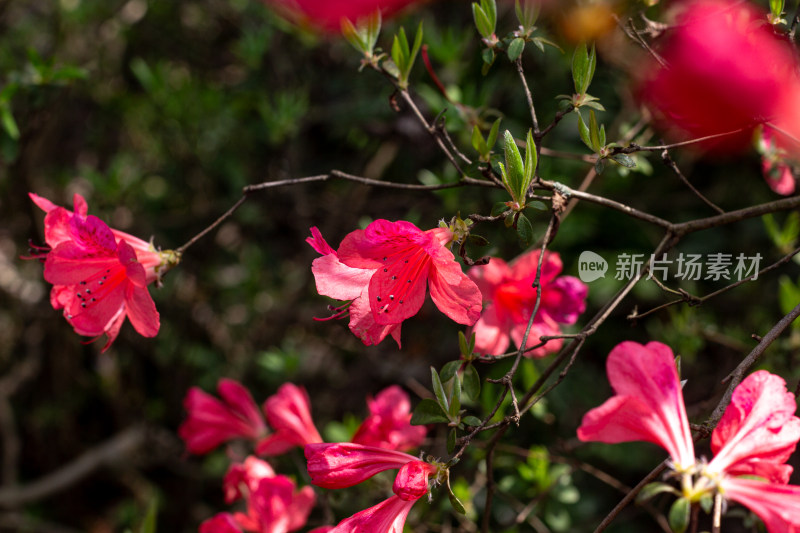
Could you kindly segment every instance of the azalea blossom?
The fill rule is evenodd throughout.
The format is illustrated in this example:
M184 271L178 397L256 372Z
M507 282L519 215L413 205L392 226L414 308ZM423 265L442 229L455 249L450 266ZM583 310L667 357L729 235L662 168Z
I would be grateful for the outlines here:
M488 264L471 268L467 273L479 287L486 305L480 318L472 330L475 335L475 352L488 355L502 355L508 348L511 340L520 347L536 301L537 291L533 286L536 275L541 250L535 250L522 255L510 266L500 258L492 258ZM545 251L540 278L541 301L527 340L526 349L541 343L539 336L561 334L559 324L573 324L584 310L588 287L578 279L571 276L558 276L562 269L562 263L558 253ZM539 348L525 352L528 357L540 357L559 350L563 343L563 339L552 339Z
M305 390L291 383L285 383L279 389L277 393L267 399L263 406L268 422L275 432L258 443L257 450L258 455L276 455L284 453L294 446L303 446L307 444L323 442L313 422L310 412L310 403Z
M782 195L790 195L795 191L796 185L795 179L790 166L787 162L787 155L786 151L778 146L775 131L770 126L764 126L759 137L757 148L762 157L762 170L765 180L771 189L775 192Z
M464 273L447 246L455 235L446 227L423 231L410 222L402 221L394 222L378 219L362 230L349 233L335 252L315 235L309 242L324 255L316 260L312 267L320 294L343 300L350 300L351 329L366 345L375 344L391 333L399 343L399 332L392 329L417 313L424 302L427 287L436 306L451 319L461 324L472 325L480 318L481 301L479 288Z
M226 500L233 492L247 501L247 512L220 513L200 525L200 533L240 533L244 531L256 533L287 533L298 530L304 526L316 500L312 487L307 486L297 490L295 483L286 476L276 475L269 465L254 457L250 457L241 465L234 465L226 477ZM239 486L234 489L229 483L236 482Z
M793 468L785 464L800 439L800 419L794 415L796 408L794 395L788 392L783 379L765 371L757 371L741 382L734 391L730 403L712 434L711 447L714 457L710 462L696 461L679 379L674 364L674 355L666 345L653 342L643 346L633 342L624 342L613 349L607 360L607 371L615 396L586 414L578 431L578 439L611 443L635 441L647 441L660 445L669 452L674 469L683 476L683 496L693 501L709 491L716 490L725 497L747 506L765 522L770 533L800 531L800 487L786 485ZM742 478L743 475L756 476L767 481Z
M116 338L126 317L130 319L131 323L138 333L146 337L154 337L158 332L160 325L159 315L146 286L156 281L168 269L177 264L178 258L174 252L157 252L152 245L121 231L111 229L100 219L88 213L88 206L84 198L76 193L74 197L74 212L58 206L43 197L30 193L31 198L45 213L45 240L50 249L42 248L36 256L44 260L44 279L54 285L50 297L53 309L63 309L64 316L78 334L95 337L105 334L108 339L102 350L106 351Z
M206 454L222 443L237 438L243 438L255 441L267 433L266 425L258 407L247 389L235 380L223 378L218 381L217 391L222 401L215 398L197 387L192 387L187 393L183 403L189 417L178 428L178 434L185 442L188 450L195 454Z
M367 400L370 413L357 430L351 442L393 450L405 451L418 447L424 439L427 432L425 426L413 426L410 422L412 416L411 405L408 395L397 385L393 385L379 392L374 399Z
M328 488L346 488L359 483L380 472L391 469L399 469L393 485L394 496L370 508L364 510L342 521L329 532L334 533L402 533L405 521L414 503L428 492L428 482L430 475L438 473L438 469L436 465L420 461L410 455L400 452L350 443L335 443L333 444L311 444L306 446L305 452L308 463L308 469L313 484Z
M340 28L342 19L346 19L354 23L378 10L385 17L390 16L401 9L415 2L417 0L267 0L267 3L275 7L288 18L301 24L307 25L328 31L336 31Z
M684 2L680 15L665 36L666 41L658 51L664 61L663 65L653 61L643 69L645 75L639 91L641 96L655 111L664 124L672 128L679 137L697 138L744 129L741 133L707 141L705 146L717 150L739 150L746 147L756 125L777 119L781 114L793 113L792 107L796 108L797 64L789 42L776 36L766 22L766 15L747 2L724 0L696 0Z

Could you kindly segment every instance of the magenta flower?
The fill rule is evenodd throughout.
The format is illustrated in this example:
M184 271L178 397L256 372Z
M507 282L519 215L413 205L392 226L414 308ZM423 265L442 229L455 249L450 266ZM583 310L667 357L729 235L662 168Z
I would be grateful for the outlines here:
M427 285L435 305L451 319L461 324L472 325L480 318L481 303L479 289L463 272L446 245L452 241L454 235L447 227L423 231L407 221L392 222L377 219L364 230L357 230L347 235L335 253L315 235L309 242L325 256L316 260L312 268L320 294L350 301L351 329L368 345L377 343L390 333L398 339L393 330L380 328L399 327L404 320L415 315L424 303ZM355 270L342 271L341 265ZM354 321L363 321L354 328ZM362 283L368 276L368 283Z
M261 479L269 477L273 477L277 474L268 463L254 456L248 456L243 463L232 464L229 468L223 479L223 488L226 503L230 504L241 498L247 499L251 493L256 490Z
M312 484L325 488L335 489L353 486L366 480L378 473L392 469L398 469L417 458L405 453L383 448L351 443L320 443L305 445L305 456L307 460L307 467Z
M405 500L395 495L372 507L359 512L344 520L335 527L328 532L330 533L402 533L408 515L416 500Z
M718 150L737 150L746 147L756 125L775 119L779 114L793 111L785 107L797 78L794 72L797 64L790 44L776 36L764 21L766 16L748 3L723 0L696 0L683 3L683 9L674 27L667 32L665 45L659 51L667 66L652 63L640 88L641 97L656 110L665 124L684 137L696 138L747 128L742 134L709 141L706 146ZM797 107L796 98L791 105Z
M342 19L347 19L354 23L380 9L383 16L389 16L408 5L412 4L416 0L266 0L284 13L292 20L328 31L337 31L340 27Z
M782 195L791 195L795 190L796 186L795 179L790 166L786 161L787 153L783 148L778 146L779 137L775 135L775 131L768 126L764 126L761 131L761 134L758 140L758 150L762 157L762 169L763 175L769 187L775 192ZM796 149L794 151L796 154L800 150Z
M641 440L656 443L669 452L676 471L683 475L683 496L694 501L707 492L715 490L725 497L747 506L766 523L769 533L800 532L800 487L785 485L793 468L784 463L794 450L800 437L800 418L794 416L796 405L794 396L787 391L784 380L765 371L755 372L746 378L734 391L731 402L713 433L711 446L714 457L708 464L696 462L680 385L671 350L663 344L652 342L644 346L631 342L624 342L614 348L608 358L607 371L615 396L586 414L578 431L579 440L613 443ZM760 481L741 478L742 475L756 475L768 481Z
M146 337L154 337L158 332L160 325L159 315L146 286L159 279L160 275L177 262L177 256L172 252L158 252L148 243L125 233L109 228L104 222L88 213L86 201L77 193L74 197L74 213L30 192L31 199L45 212L45 239L50 249L37 255L45 261L44 279L54 285L51 294L51 303L54 309L63 309L64 316L78 334L95 337L105 334L108 339L102 350L107 350L116 338L126 317L130 319L131 323L138 333Z
M290 383L286 383L279 388L278 392L266 400L263 407L269 424L275 432L262 440L257 446L257 454L262 455L276 455L284 453L292 447L323 442L311 418L309 400L305 390Z
M399 386L393 385L379 392L374 399L367 399L370 414L358 428L352 440L355 443L392 450L406 451L418 447L424 439L427 432L425 426L412 426L410 422L412 414L410 401L408 396Z
M493 257L487 265L472 267L467 273L478 285L486 305L480 318L473 328L476 337L475 352L487 355L502 355L508 348L511 340L520 347L535 303L537 291L532 286L536 276L540 251L535 250L520 256L510 267L501 259ZM527 340L527 349L540 343L539 336L561 334L559 324L572 324L585 309L585 303L588 287L578 279L570 276L558 276L563 267L559 255L553 252L545 252L540 279L542 294L540 305ZM524 354L530 357L541 357L559 350L563 343L563 339L554 339L539 347Z
M235 438L243 438L255 441L267 432L263 417L249 392L239 383L233 380L224 378L218 381L217 390L222 402L197 387L191 387L184 400L184 406L188 413L187 420L179 427L178 434L185 441L188 451L195 454L206 454L222 443Z

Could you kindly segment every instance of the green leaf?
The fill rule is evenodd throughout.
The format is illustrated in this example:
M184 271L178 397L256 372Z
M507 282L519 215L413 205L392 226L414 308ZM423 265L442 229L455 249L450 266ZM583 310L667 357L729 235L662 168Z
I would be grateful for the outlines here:
M471 355L469 348L469 343L465 335L462 331L459 331L458 337L459 343L460 352L463 356L467 356Z
M410 422L413 425L424 425L436 423L444 423L449 422L449 419L438 403L431 399L422 399L415 409Z
M479 399L481 384L480 378L478 372L472 364L468 364L465 368L462 376L464 392L475 402Z
M421 47L423 38L423 24L421 20L417 29L414 42L409 58L409 62L407 74L410 74L410 71L416 59L418 53Z
M509 60L513 62L517 60L520 56L524 50L525 45L525 41L521 38L517 37L511 41L507 49L507 53Z
M629 155L620 153L614 155L609 158L622 166L628 168L632 168L631 169L636 167L636 161L631 157Z
M447 484L447 489L450 502L453 508L462 515L466 515L466 511L463 504L461 502L455 495L452 490L450 486L449 476L448 475Z
M506 186L513 199L520 204L524 203L524 196L520 197L519 192L522 186L524 179L524 165L521 155L513 137L507 129L504 133L504 148L506 175Z
M521 213L517 221L517 233L520 243L523 248L530 246L533 241L533 229L531 224L527 217Z
M482 8L488 19L492 29L492 33L496 32L495 31L497 20L497 9L495 0L481 0L481 4Z
M488 40L494 32L494 26L491 24L487 15L482 8L477 3L473 3L472 6L473 16L476 27L482 37Z
M602 159L598 159L595 164L595 171L599 176L604 171L605 167L604 160Z
M473 127L471 142L474 149L482 156L488 155L489 150L487 144L482 135L479 128L476 123Z
M527 207L542 211L547 211L548 207L543 202L539 201L531 201L527 202L526 207Z
M483 236L472 233L470 233L468 238L470 243L476 246L486 246L490 244L489 240Z
M493 123L486 141L487 146L491 150L494 146L497 140L501 118L497 118L494 123Z
M668 520L670 527L674 533L684 533L689 525L691 504L687 498L679 498L674 502L669 511Z
M435 368L432 365L430 368L431 372L433 391L442 409L446 413L449 409L449 404L447 400L446 394L444 390L442 382Z
M594 151L596 153L600 152L601 147L605 144L601 144L600 134L596 117L593 110L590 109L589 128L590 139L591 143L591 147Z
M780 17L784 10L785 4L785 0L770 0L769 5L770 3L770 10L773 17L778 18Z
M140 529L140 533L156 533L156 522L158 505L157 498L153 497L149 505L144 519Z
M660 482L646 484L636 497L636 503L640 503L645 502L651 499L655 496L661 493L668 492L678 495L680 495L677 490L668 484Z
M714 504L714 498L709 494L707 493L700 497L700 505L706 514L708 514L712 511Z
M467 415L469 416L465 416L462 420L463 423L469 426L476 427L480 426L480 425L482 421L476 417L471 415Z
M0 109L0 121L2 121L3 128L11 139L16 140L20 139L20 132L16 122L11 111L7 105L3 105Z
M456 428L452 428L448 433L447 442L446 441L447 453L452 454L455 449L456 442L457 436Z
M526 139L526 155L524 169L524 182L519 194L523 199L527 193L531 183L534 177L538 161L538 157L535 142L534 142L531 129L529 128Z
M515 10L517 18L524 31L533 29L538 18L539 12L539 5L538 0L523 0L522 6L519 0L515 0Z
M578 114L579 118L578 122L579 132L581 139L584 143L589 149L594 151L591 140L589 127L585 123L580 112L576 110L577 115Z
M382 20L381 19L381 12L379 9L375 9L365 20L364 40L367 47L367 51L371 54L373 53L380 33Z
M572 70L575 92L580 95L585 93L584 87L587 86L586 80L588 76L589 66L589 58L585 42L581 43L574 51L572 62Z
M394 36L391 52L391 56L399 71L398 79L402 79L407 67L408 57L410 53L408 48L408 44L404 29L401 27L398 34Z
M594 44L593 45L590 54L588 58L588 69L584 87L580 94L585 94L587 91L590 85L594 75L596 66L596 52Z
M441 371L440 376L442 383L446 383L452 379L460 368L463 363L460 359L455 361L451 361L447 363L443 366ZM459 342L461 342L462 332L459 332ZM465 346L466 348L466 338L464 338Z
M450 402L449 415L452 420L457 420L461 405L461 396L462 390L461 381L457 375L455 375L452 380L452 392L450 398Z

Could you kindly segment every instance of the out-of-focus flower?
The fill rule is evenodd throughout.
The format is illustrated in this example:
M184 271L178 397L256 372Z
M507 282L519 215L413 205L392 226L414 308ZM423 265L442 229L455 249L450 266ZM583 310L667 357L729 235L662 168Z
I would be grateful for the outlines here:
M54 309L63 309L64 316L78 334L95 337L105 334L108 339L102 350L107 350L117 336L126 317L130 320L137 332L146 337L154 337L158 332L160 325L159 315L146 286L158 280L160 275L179 262L175 252L158 252L149 243L120 231L111 229L99 218L89 215L86 200L76 193L74 197L74 212L58 206L42 197L30 192L31 199L45 212L45 240L50 249L41 249L37 256L45 261L44 279L54 285L51 294L51 303Z
M787 155L786 151L778 146L776 140L775 130L769 126L763 126L758 139L757 148L762 157L762 169L765 180L771 189L778 194L789 195L795 191L796 184L795 179L790 166L786 161ZM800 153L800 150L795 150L796 153Z
M765 522L770 533L800 532L800 487L786 485L793 468L784 463L794 450L800 437L800 419L794 415L796 408L794 396L787 391L784 380L763 370L751 374L734 390L732 399L712 436L713 459L708 463L696 462L679 380L672 351L663 344L652 342L644 346L631 342L624 342L613 349L607 360L608 378L616 394L602 405L587 412L577 433L580 440L613 443L633 441L647 441L660 445L669 452L674 469L683 476L682 496L694 502L709 491L717 491L725 497L747 506ZM745 479L742 475L762 477L768 481Z
M479 319L481 305L479 288L464 274L447 246L453 240L453 234L447 227L423 231L407 221L392 222L380 219L373 222L363 230L357 230L347 235L334 255L332 250L316 260L312 268L320 294L353 301L349 309L351 317L350 328L368 345L378 342L393 330L379 328L390 326L399 327L404 320L415 315L424 303L427 285L435 305L451 319L461 324L472 325ZM369 281L356 293L357 286L369 273ZM313 247L318 250L327 250L321 243ZM342 272L341 265L349 267L350 271ZM375 331L381 331L376 339Z
M603 1L591 2L593 3L575 5L570 7L562 14L560 27L563 34L570 42L577 43L594 41L603 37L613 30L616 26L614 11L610 5Z
M697 138L745 129L741 133L713 139L703 143L707 148L722 151L740 150L746 146L752 136L753 129L759 124L775 120L783 113L792 113L785 107L789 101L795 108L799 103L795 95L787 95L797 87L796 61L789 43L776 36L766 22L766 16L747 2L720 0L696 0L684 3L682 12L666 37L666 42L658 50L666 64L662 66L653 61L644 71L645 75L639 91L642 98L657 111L664 124L670 127L680 137Z
M248 498L251 493L255 491L260 480L267 477L275 477L275 472L268 463L254 456L248 456L243 463L232 464L229 468L223 479L223 490L225 494L225 501L229 504L241 498Z
M294 446L303 446L307 444L323 442L313 422L310 412L310 403L305 390L291 383L286 383L279 388L278 392L266 400L263 407L268 423L275 432L258 443L257 450L258 455L276 455L284 453Z
M352 443L320 443L305 445L305 456L307 460L307 468L313 484L321 487L334 489L350 487L368 479L378 473L392 469L398 469L417 458L405 453L383 448Z
M277 9L289 19L302 25L307 25L328 31L336 31L340 28L342 19L346 19L354 23L380 9L382 17L388 17L400 10L418 1L419 0L264 0L270 5Z
M476 337L475 352L488 355L499 355L505 352L512 339L517 346L521 344L535 303L537 291L532 286L536 276L540 251L534 250L520 257L510 266L501 259L493 257L487 265L472 267L467 273L479 287L486 305L480 318L473 328ZM527 340L528 348L540 343L539 337L545 335L560 335L559 324L572 324L585 309L585 303L588 287L578 279L570 276L558 276L563 267L559 255L553 252L545 252L540 279L542 294L539 308ZM540 347L525 353L526 356L540 357L559 350L564 341L560 339L553 339Z
M410 422L412 414L410 401L408 396L399 386L393 385L379 392L374 399L368 399L368 406L370 413L357 430L352 440L355 443L392 450L406 451L418 447L424 439L427 431L424 426L412 426Z
M222 443L237 438L243 438L255 441L266 433L266 425L258 407L247 389L234 380L224 378L219 380L217 388L221 401L206 393L197 387L191 387L184 400L184 406L189 415L186 420L177 431L191 453L204 454L212 450Z

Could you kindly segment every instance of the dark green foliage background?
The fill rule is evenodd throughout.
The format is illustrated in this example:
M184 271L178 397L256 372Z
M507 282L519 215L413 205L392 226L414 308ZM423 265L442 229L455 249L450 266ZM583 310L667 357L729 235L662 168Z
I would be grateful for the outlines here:
M192 246L154 295L162 323L157 339L141 339L127 323L110 351L100 355L101 342L85 345L50 305L38 261L23 261L29 238L42 245L42 214L26 197L30 190L68 207L75 191L87 197L92 215L166 249L180 246L231 207L247 184L320 174L332 169L402 183L455 181L458 176L407 109L391 110L392 86L372 71L357 72L358 56L343 40L299 32L254 0L10 0L0 3L0 85L16 88L6 105L19 127L19 137L0 131L0 372L16 387L2 425L4 490L41 478L130 426L145 423L151 434L146 448L64 490L22 507L0 511L0 531L136 531L152 499L159 501L158 531L194 532L201 521L224 509L220 479L228 463L223 449L203 458L188 457L174 432L184 417L181 400L191 385L211 391L223 375L244 381L259 403L289 380L309 390L314 418L327 440L347 438L366 413L365 398L396 382L411 392L414 403L430 384L429 368L458 358L457 327L429 304L403 326L403 350L389 341L367 349L339 321L317 322L330 302L316 293L309 265L316 254L303 240L316 224L333 245L374 218L407 219L426 229L457 214L488 213L495 202L507 200L501 191L465 188L435 193L408 193L339 182L288 187L254 194L219 230ZM581 445L574 436L582 414L609 396L603 361L609 350L622 340L663 341L681 355L690 420L703 422L722 393L720 381L755 344L750 334L763 334L788 310L779 307L779 277L797 283L798 265L793 264L694 309L682 304L634 323L625 318L636 305L641 312L673 298L645 280L586 344L565 382L506 435L497 453L492 531L532 531L530 523L513 524L517 513L533 500L533 513L553 531L590 531L623 495L580 469L580 459L632 486L665 457L661 450L646 444ZM425 39L438 76L488 123L503 115L502 127L522 139L530 124L527 106L513 65L501 56L486 78L480 75L480 45L467 1L442 1L388 24L379 43L387 49L400 22L411 28L424 18ZM606 278L592 283L584 324L623 283L614 279L613 258L621 252L649 254L660 240L660 230L602 207L582 203L563 223L550 249L561 254L567 275L576 275L579 252L593 249L613 263ZM676 222L714 214L651 154L652 175L607 169L589 190ZM720 161L677 150L673 154L689 180L724 209L736 209L777 198L764 184L755 155ZM641 61L641 51L619 32L598 46L599 66L591 91L609 110L598 114L612 140L641 117L627 87L627 71ZM555 95L572 92L569 65L573 45L559 37L556 18L542 20L543 32L566 50L526 48L523 61L543 125L556 114ZM757 219L694 235L677 246L680 253L762 253L766 265L783 255ZM471 158L469 119L444 101L420 64L411 76L412 93L430 120L444 109L449 131ZM485 472L478 468L485 442L479 440L453 470L454 486L478 524L483 510ZM328 494L332 516L317 508L308 525L321 525L377 503L392 481L387 476L372 485ZM442 490L416 505L408 526L413 531L473 530L455 518ZM770 348L763 365L797 385L798 330ZM492 243L488 249L469 249L473 258L487 253L510 260L522 252L513 233L498 223L477 226ZM578 161L542 157L541 176L577 187L591 166ZM585 154L573 116L566 118L544 142L550 148ZM608 531L654 530L654 523L644 510L631 508ZM276 460L276 469L306 483L301 451ZM481 399L468 407L479 418L491 408L500 389L485 384ZM518 390L530 385L549 360L524 361ZM444 458L445 429L433 428L424 451ZM720 282L673 283L699 296L724 286ZM517 28L512 9L501 0L501 34ZM500 377L509 364L479 366L482 377ZM543 235L547 213L533 214L534 231ZM26 363L34 370L22 381L14 371ZM670 500L655 499L653 508L665 510ZM17 438L21 447L17 456L8 448Z

